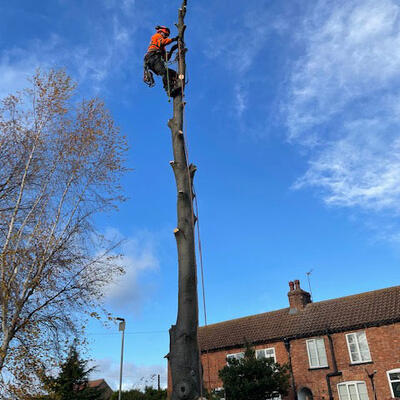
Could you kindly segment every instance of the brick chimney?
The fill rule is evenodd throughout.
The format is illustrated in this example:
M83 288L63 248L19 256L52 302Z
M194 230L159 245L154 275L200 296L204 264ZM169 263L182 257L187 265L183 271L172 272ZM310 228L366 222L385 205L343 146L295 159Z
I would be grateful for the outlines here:
M300 288L300 280L289 281L289 286L290 290L288 293L289 302L290 308L289 313L293 314L298 312L304 309L307 304L311 303L311 294L305 291Z

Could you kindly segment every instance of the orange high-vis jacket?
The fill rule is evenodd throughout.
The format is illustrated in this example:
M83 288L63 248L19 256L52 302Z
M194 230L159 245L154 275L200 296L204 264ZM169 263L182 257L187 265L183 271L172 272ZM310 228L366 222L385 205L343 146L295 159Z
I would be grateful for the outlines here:
M163 55L165 52L165 46L171 43L173 41L172 40L168 38L164 38L160 33L157 33L152 36L150 44L148 48L148 52L157 51L161 51Z

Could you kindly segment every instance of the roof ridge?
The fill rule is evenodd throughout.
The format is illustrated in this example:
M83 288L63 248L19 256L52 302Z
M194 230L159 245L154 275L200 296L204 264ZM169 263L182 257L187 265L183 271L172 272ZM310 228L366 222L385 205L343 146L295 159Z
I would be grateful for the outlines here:
M400 289L400 285L395 285L397 286L392 286L390 287L372 290L365 292L358 293L350 295L338 297L336 298L323 300L316 302L308 303L311 304L317 304L331 302L339 300L357 297L359 297L376 293L389 291L395 289Z
M344 296L331 299L322 300L317 302L314 302L307 304L306 308L310 306L317 305L317 304L334 302L340 300L352 298L365 296L366 295L370 295L374 293L385 292L395 289L400 289L400 285L390 287L372 290L351 295ZM236 322L261 316L268 314L278 313L285 310L289 310L289 306L284 308L282 308L275 310L267 311L262 313L254 314L242 317L235 318L206 325L201 326L198 328L202 329L215 326L224 324L230 322Z
M105 381L105 380L104 378L100 378L98 379L88 380L88 383L92 383Z
M211 324L200 326L200 328L211 327L222 324L227 322L244 320L252 318L257 316L261 316L267 314L277 313L285 310L289 310L289 307L285 307L287 308L276 309L278 310L267 311L262 313L254 314L242 317L235 318Z

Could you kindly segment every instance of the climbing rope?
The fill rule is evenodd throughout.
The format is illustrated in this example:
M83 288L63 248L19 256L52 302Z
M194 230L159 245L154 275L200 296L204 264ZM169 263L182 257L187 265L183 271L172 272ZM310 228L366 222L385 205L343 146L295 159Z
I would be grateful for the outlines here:
M166 48L165 49L165 64L167 79L167 88L168 100L169 104L171 100L170 93L170 89L169 72L168 54L168 52Z
M199 253L202 293L203 302L204 322L206 328L207 326L207 315L205 291L204 270L202 249L200 231L200 223L198 202L194 184L191 177L189 167L187 168L190 188L190 195L192 214L192 225L194 230L197 231L197 244ZM183 69L182 57L181 40L178 40L178 52L179 72L181 72L179 78L181 81L181 89L183 112L183 120L184 150L188 166L190 165L189 158L187 127L186 119L184 119L186 102L184 101L185 97L184 91L185 77L182 73ZM208 349L207 348L206 353L208 380L209 386L211 390L210 369ZM200 375L200 382L202 381L201 376L201 352L199 348L200 353L199 356L200 367L199 371ZM201 383L200 390L201 398L203 398L203 386ZM197 225L195 230L195 212L197 219ZM194 202L194 209L193 210L193 204Z

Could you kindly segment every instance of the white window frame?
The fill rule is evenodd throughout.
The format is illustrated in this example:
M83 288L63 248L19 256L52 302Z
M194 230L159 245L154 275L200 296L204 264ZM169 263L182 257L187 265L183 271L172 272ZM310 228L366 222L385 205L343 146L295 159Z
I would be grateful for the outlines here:
M268 399L269 400L281 400L282 398L280 394L279 393L275 395L277 396L275 396Z
M389 374L392 373L400 373L400 368L396 369L395 369L387 371L387 376L391 392L392 397L395 398L393 389L392 384L392 382L400 382L400 380L396 380L392 381Z
M225 396L225 391L224 387L216 387L218 388L214 388L210 391L213 392L215 393L216 392L222 391L224 392L224 396ZM225 400L225 397L222 397L220 400Z
M272 350L273 354L273 356L271 357L267 357L269 358L273 358L273 360L276 364L276 355L275 348L273 347L269 347L271 348L264 348L256 349L255 351L255 355L257 359L257 353L261 351Z
M328 363L326 351L324 338L322 337L317 337L315 338L306 340L306 345L309 362L310 369L316 369L321 368L328 367ZM321 364L318 353L318 348L316 342L318 340L322 340L325 353L326 363L327 364ZM310 342L315 342L316 354L318 361L318 365L316 366L312 366L311 361L311 356L309 347L309 343L312 343Z
M229 360L227 359L231 358L240 359L244 357L244 352L239 352L235 353L231 353L226 355L226 361L228 365Z
M339 386L342 385L342 386L345 385L347 390L348 395L348 399L351 399L350 393L348 387L348 386L353 385L355 386L356 391L358 400L360 400L360 396L357 384L361 384L360 383L364 384L367 390L367 397L369 400L368 392L368 388L365 381L344 381L346 382L341 382L337 384L337 388L339 400L342 400L340 396Z
M360 364L370 362L372 361L371 354L369 347L367 336L365 331L356 331L358 332L354 332L347 334L346 335L346 341L348 349L351 364ZM361 353L357 336L357 333L361 333L359 332L363 332L365 336L368 349L370 357L366 360L362 360ZM350 345L348 338L348 337L352 335L354 335L360 361L353 361L351 352Z

